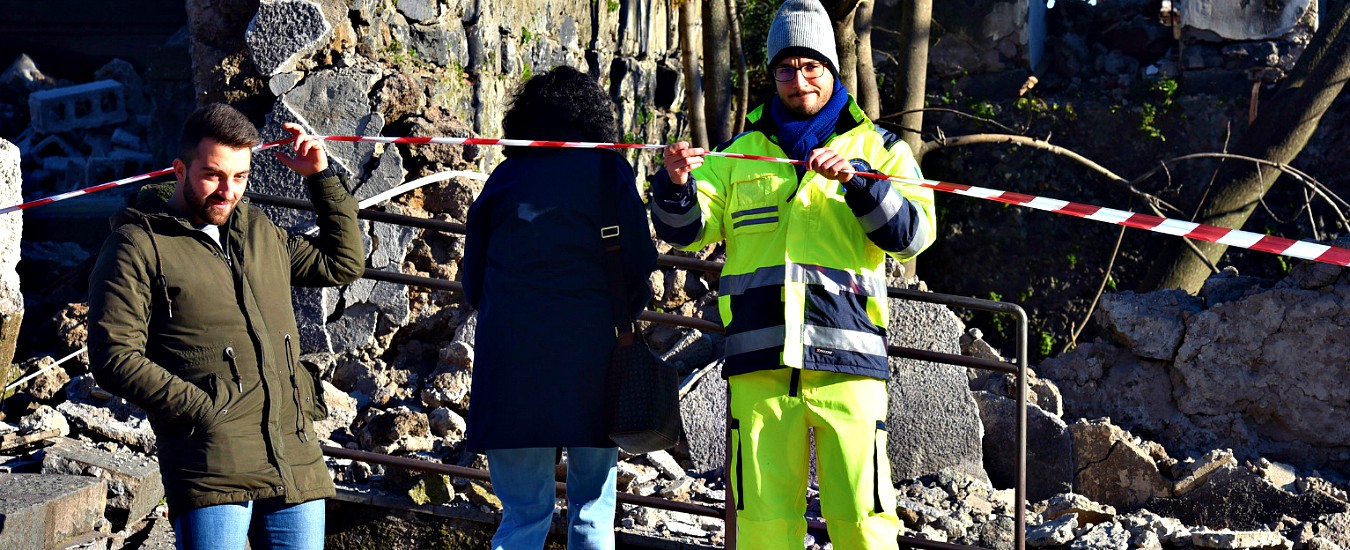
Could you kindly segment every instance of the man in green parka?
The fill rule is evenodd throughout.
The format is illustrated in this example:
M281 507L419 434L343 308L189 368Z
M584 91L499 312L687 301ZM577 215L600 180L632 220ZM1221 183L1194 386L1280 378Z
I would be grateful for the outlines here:
M335 493L311 422L326 415L318 375L301 365L290 286L330 286L354 282L363 271L364 252L357 222L357 203L331 168L320 141L292 123L285 126L295 137L289 153L275 153L282 163L303 177L317 212L318 237L287 234L243 198L251 164L252 148L261 141L257 130L243 114L228 105L210 104L190 114L185 124L179 155L173 164L177 184L142 188L134 206L117 213L90 280L89 345L92 372L99 385L147 411L156 436L161 472L179 548L244 549L246 537L254 548L322 548L324 529L324 499Z

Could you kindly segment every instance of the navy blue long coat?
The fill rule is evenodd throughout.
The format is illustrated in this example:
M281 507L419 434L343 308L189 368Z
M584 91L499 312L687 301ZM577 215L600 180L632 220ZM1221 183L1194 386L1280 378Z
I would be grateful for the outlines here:
M600 193L616 193L630 312L640 312L650 298L648 277L655 268L656 251L649 232L645 207L636 191L633 170L620 154L603 150L528 150L513 154L496 167L469 211L462 275L466 298L478 311L473 378L468 419L468 449L475 450L533 447L613 447L606 434L604 387L609 355L615 340L608 285L603 266Z

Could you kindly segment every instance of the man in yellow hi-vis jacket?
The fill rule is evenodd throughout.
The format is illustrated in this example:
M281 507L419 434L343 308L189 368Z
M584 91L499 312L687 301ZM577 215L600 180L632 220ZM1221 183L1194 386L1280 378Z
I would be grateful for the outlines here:
M777 83L777 95L748 115L748 131L719 146L720 151L804 160L804 166L704 156L706 151L681 142L665 149L664 168L653 180L653 219L658 237L689 251L725 239L727 260L719 282L719 310L727 330L724 371L729 380L732 434L731 485L738 512L738 542L747 549L800 547L805 534L805 495L809 456L808 428L814 430L822 508L832 541L837 548L895 548L899 524L886 449L887 377L885 255L911 259L934 241L935 221L932 190L855 176L855 172L880 172L901 177L922 177L912 153L902 139L872 124L838 81L834 39L828 16L818 0L787 0L779 9L766 40L769 66Z

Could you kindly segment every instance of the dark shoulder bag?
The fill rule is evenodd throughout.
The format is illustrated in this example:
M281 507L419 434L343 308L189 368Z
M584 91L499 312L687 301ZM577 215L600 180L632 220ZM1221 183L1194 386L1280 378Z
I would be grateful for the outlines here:
M629 454L640 454L670 448L678 442L682 429L678 395L679 375L675 368L667 364L654 354L635 330L634 318L628 311L628 296L625 283L616 192L613 188L615 173L613 159L605 158L601 173L605 183L601 184L600 201L603 226L601 230L605 268L617 338L608 369L606 395L610 439Z

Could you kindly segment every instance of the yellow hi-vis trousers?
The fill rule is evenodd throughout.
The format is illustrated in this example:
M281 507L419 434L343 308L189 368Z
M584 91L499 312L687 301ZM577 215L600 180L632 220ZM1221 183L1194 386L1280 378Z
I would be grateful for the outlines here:
M799 549L806 535L805 509L810 456L808 428L814 429L821 508L835 549L896 549L900 521L895 513L896 501L886 449L887 394L885 381L840 373L785 368L768 371L759 371L730 377L731 487L737 508L737 544L741 549Z

